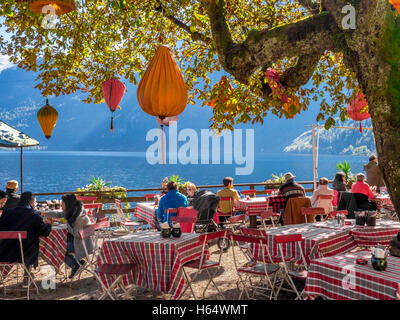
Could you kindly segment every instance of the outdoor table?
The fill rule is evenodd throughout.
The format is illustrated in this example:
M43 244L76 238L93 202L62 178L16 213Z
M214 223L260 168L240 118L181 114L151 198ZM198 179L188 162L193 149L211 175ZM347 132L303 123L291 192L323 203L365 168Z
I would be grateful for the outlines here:
M359 252L342 254L330 257L325 257L311 261L308 271L308 275L303 293L304 297L313 299L318 296L336 300L368 300L372 299L379 300L391 300L399 298L400 284L400 258L392 256L387 256L387 267L385 271L376 271L371 264L371 253L368 251L357 251ZM368 259L368 265L360 265L355 263L358 258Z
M303 240L301 244L303 253L305 257L307 264L309 264L311 260L321 257L336 255L345 252L352 250L356 247L356 243L348 230L323 228L315 227L313 223L309 223L307 224L300 224L283 226L266 230L265 233L268 240L268 249L273 260L279 261L278 257L280 256L276 242L274 240L274 235L300 234L303 236ZM285 259L289 260L293 259L297 260L301 260L301 256L297 246L293 243L289 243L282 246ZM254 246L253 254L254 258L258 260L262 259L261 251L259 253L259 245ZM264 257L267 257L266 252Z
M255 197L247 199L235 200L234 204L237 211L244 211L249 216L250 228L256 228L257 226L257 215L261 214L263 212L267 211L269 204L268 198L266 197Z
M40 237L39 252L39 257L43 259L47 263L55 268L56 273L58 273L60 267L64 261L65 256L67 248L67 228L66 224L62 224L57 226L53 225L50 233L48 237Z
M125 286L133 284L158 292L170 293L175 300L181 295L185 280L183 275L182 266L186 263L201 258L202 245L199 241L200 234L190 233L182 233L181 238L162 238L160 232L152 231L145 232L139 232L130 234L113 239L104 242L99 255L97 263L99 267L103 264L135 264L136 266L128 275L124 276L123 281ZM105 286L109 287L115 278L112 276L101 275L101 279Z
M392 238L396 236L400 230L400 223L390 220L386 220L380 219L376 221L376 226L356 226L350 231L354 239L358 246L363 246L367 247L372 246L376 246L378 243L382 245L389 245Z
M136 205L136 211L134 215L134 216L147 222L151 225L152 228L156 229L155 223L156 211L155 207L154 202L138 202Z

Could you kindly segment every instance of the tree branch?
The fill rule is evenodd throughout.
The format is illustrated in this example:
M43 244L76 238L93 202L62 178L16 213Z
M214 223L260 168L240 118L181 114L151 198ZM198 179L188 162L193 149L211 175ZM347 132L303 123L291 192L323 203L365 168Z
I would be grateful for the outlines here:
M305 8L312 13L318 13L320 10L320 4L312 0L298 0L299 3Z
M163 15L177 26L182 29L186 31L191 37L193 41L197 41L199 40L209 45L212 41L213 40L207 37L203 34L196 31L194 32L191 31L190 26L189 26L178 19L172 15L168 14L165 13L161 4L159 6L155 8L155 10L163 14Z

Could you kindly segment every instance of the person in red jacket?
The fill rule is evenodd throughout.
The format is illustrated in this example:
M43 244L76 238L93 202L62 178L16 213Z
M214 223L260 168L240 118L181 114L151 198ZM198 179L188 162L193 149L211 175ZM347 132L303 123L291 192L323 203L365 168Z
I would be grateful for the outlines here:
M361 173L360 173L356 175L357 180L356 183L353 184L351 190L352 193L360 193L365 195L368 196L369 199L373 199L376 197L375 196L371 190L369 185L365 182L365 175Z

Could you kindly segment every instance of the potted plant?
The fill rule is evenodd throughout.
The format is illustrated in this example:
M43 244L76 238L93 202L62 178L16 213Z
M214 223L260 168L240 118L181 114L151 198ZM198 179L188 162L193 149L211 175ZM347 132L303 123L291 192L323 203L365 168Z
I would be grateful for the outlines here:
M281 172L279 175L272 174L272 179L269 179L264 182L266 184L274 184L273 186L269 185L265 185L265 190L272 189L276 189L285 182L284 176Z

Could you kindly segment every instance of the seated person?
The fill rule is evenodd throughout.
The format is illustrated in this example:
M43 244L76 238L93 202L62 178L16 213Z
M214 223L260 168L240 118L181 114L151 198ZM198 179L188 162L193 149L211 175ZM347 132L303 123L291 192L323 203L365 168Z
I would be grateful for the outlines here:
M44 222L39 212L35 210L36 206L36 198L32 192L24 192L21 196L20 201L16 207L14 208L4 210L0 218L0 231L27 231L27 238L22 241L25 264L29 271L32 265L36 267L38 263L39 245L39 237L43 236L47 237L51 231L51 224L44 223ZM0 240L0 262L22 262L22 258L20 254L20 248L19 241L15 240ZM27 274L23 282L26 283L28 279Z
M18 182L15 180L9 180L6 185L7 201L3 208L3 210L16 207L20 200L20 195L17 194L18 190Z
M0 215L2 211L5 204L7 200L7 196L6 192L5 192L1 190L0 191Z
M333 206L337 206L338 204L338 202L339 192L346 191L347 191L347 186L345 176L346 175L342 172L337 172L335 176L332 184L332 188L334 191L334 198L332 202Z
M351 192L354 193L360 193L365 195L368 196L368 199L373 199L376 197L375 196L371 190L369 185L365 182L365 175L361 173L360 173L356 175L357 181L352 185Z
M323 195L332 196L332 198L334 194L334 190L328 187L329 181L327 178L321 178L319 181L319 187L314 192L311 199L312 207L320 207L324 208L325 212L325 213L329 213L333 211L332 200L326 199L318 199L318 196Z
M161 197L157 211L158 223L162 223L166 222L168 217L168 223L171 224L170 217L172 216L176 216L176 214L170 214L167 218L166 209L172 208L187 207L188 205L188 201L186 196L177 191L177 184L173 181L169 181L167 187L168 193Z
M193 199L197 190L196 186L192 183L191 182L187 182L186 185L187 194L188 206L192 206L193 204Z
M372 154L369 158L369 160L368 164L364 165L364 171L366 172L367 176L367 182L369 186L377 188L378 192L380 191L380 188L385 186L385 184L382 177L382 174L378 165L378 161L376 156Z
M220 213L227 214L232 213L234 204L234 200L240 200L239 192L233 189L233 185L233 178L229 177L225 177L223 180L223 184L225 188L220 190L217 192L217 196L224 198L232 198L232 201L220 201L218 207L218 212Z
M305 191L304 187L294 181L295 176L290 172L289 172L284 175L285 181L285 182L279 189L279 195L282 195L288 198L297 197L305 197Z
M45 216L52 218L62 218L67 220L67 252L64 261L71 269L70 279L72 279L75 274L79 270L80 266L85 264L85 260L82 259L86 257L85 250L79 235L79 232L91 223L89 218L87 215L82 202L76 198L75 194L66 194L62 196L61 208L62 206L62 211L46 211L41 213ZM94 245L92 237L85 238L85 243L88 254L92 254ZM77 260L79 260L79 265L77 261Z

